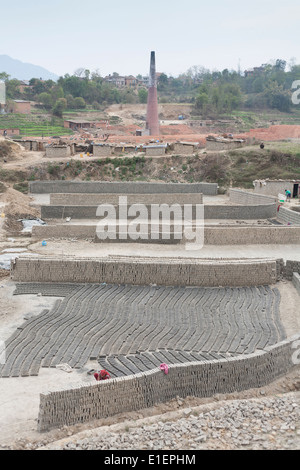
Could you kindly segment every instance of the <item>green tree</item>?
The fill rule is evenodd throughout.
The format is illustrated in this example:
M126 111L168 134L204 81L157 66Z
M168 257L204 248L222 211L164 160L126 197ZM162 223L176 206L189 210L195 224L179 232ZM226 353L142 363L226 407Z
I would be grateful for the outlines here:
M1 72L0 75L0 79L1 81L5 81L9 80L10 76L10 75L5 72Z
M53 99L50 93L42 92L38 97L38 101L42 103L43 103L46 108L51 108L53 105Z
M64 98L59 98L56 102L52 109L52 113L57 116L60 117L62 117L63 112L67 107L67 100Z
M74 104L76 109L82 109L86 108L86 104L85 100L81 97L76 97L74 100Z
M200 111L204 114L206 114L209 98L207 94L208 93L201 92L196 98L194 106L195 106L196 110L198 110Z
M263 94L266 99L267 103L271 108L276 109L282 112L289 112L291 108L292 101L291 100L291 90L284 90L282 85L278 85L278 82L271 81L273 82L269 82Z
M67 103L67 108L70 109L74 109L76 108L75 104L75 100L73 96L70 94L69 93L66 97Z
M138 91L139 102L145 104L143 103L147 103L148 93L146 89L144 88L140 88Z

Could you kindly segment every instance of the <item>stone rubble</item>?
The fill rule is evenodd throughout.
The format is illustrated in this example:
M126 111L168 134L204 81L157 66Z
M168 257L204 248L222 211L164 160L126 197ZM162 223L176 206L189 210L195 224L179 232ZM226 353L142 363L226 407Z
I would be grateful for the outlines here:
M93 432L81 433L59 442L47 445L44 449L57 450L142 450L149 451L168 450L300 450L300 391L289 394L250 400L245 399L227 402L223 402L219 408L199 412L199 407L182 410L180 417L176 419L164 421L162 415L146 424L131 422L117 430L103 430L96 428Z

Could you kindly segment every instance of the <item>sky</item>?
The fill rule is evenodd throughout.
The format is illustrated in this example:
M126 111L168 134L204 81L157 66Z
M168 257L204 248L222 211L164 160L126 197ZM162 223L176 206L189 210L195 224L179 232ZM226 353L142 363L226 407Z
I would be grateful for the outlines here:
M82 0L16 0L12 2L0 0L0 53L25 62L41 66L58 75L72 74L80 68L98 71L102 77L117 71L121 75L149 75L150 51L156 51L156 70L175 77L194 66L215 70L242 70L280 59L300 64L300 0L180 0L126 0L90 0L86 2Z

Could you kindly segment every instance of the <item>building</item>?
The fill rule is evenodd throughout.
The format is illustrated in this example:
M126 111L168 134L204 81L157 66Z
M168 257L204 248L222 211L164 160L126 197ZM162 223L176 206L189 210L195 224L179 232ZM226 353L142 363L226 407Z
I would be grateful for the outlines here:
M240 148L246 145L246 140L242 139L235 139L232 137L212 136L208 136L206 139L206 149L209 150L215 151L222 150L228 150Z
M65 120L64 123L64 128L69 128L74 130L81 129L85 129L94 128L95 126L95 122L80 120Z
M8 128L4 129L0 129L0 135L3 136L15 136L20 135L20 130L17 128Z
M28 90L32 89L32 86L30 86L29 81L25 80L21 81L19 81L19 84L17 86L18 91L23 94L26 91L24 90Z
M30 114L31 112L31 103L30 101L22 100L13 100L10 105L8 109L9 112L16 114Z
M104 144L100 143L98 144L93 144L93 156L96 157L108 157L113 154L115 148L108 144Z
M253 181L254 191L256 194L270 195L278 197L278 194L285 195L285 190L290 190L293 198L299 198L300 194L299 190L300 180L272 180L266 179L264 180L257 180Z
M49 158L67 158L74 154L74 147L70 145L64 144L50 144L45 147L46 152L45 156Z
M113 75L108 75L104 80L109 83L110 83L116 87L125 87L126 85L126 80L125 76Z
M183 155L190 155L194 153L195 153L196 149L198 148L199 142L175 142L172 146L174 152Z
M131 76L126 76L125 79L125 86L130 87L134 87L136 86L138 82L136 78L134 76L130 75Z
M149 145L145 145L143 146L143 150L145 150L146 154L146 156L161 156L165 155L167 147L167 144L151 144Z

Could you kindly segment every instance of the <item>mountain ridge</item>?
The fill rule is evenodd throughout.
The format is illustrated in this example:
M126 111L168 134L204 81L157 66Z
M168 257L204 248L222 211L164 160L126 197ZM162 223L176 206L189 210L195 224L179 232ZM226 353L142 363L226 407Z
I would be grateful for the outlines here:
M9 75L11 79L25 80L29 80L32 78L36 78L46 80L52 79L50 80L56 81L59 77L59 76L51 72L43 67L29 63L26 63L19 60L11 57L5 54L0 55L0 73L5 72Z

